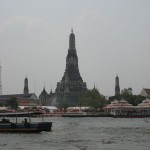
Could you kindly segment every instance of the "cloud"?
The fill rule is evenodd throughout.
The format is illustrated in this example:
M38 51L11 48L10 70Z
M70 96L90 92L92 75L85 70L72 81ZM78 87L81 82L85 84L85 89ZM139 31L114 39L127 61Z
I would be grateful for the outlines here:
M19 25L23 26L26 32L31 33L35 33L33 32L37 30L39 31L41 29L45 29L45 28L47 29L49 25L48 24L46 21L39 18L35 18L30 16L14 16L10 18L2 21L0 23L0 33L2 33L17 25Z
M98 9L93 9L91 10L82 12L77 18L74 22L75 26L78 28L83 28L81 29L85 28L83 29L93 28L93 26L98 28L106 26L109 26L110 24L110 23L105 15Z
M35 80L38 81L37 84L41 84L38 89L38 93L43 85L43 81L47 82L48 85L51 86L50 81L54 86L59 79L60 81L60 77L58 77L60 68L64 69L65 60L64 62L65 57L62 57L64 50L66 53L66 48L62 48L63 43L62 36L55 36L59 34L60 30L57 25L54 27L46 20L39 18L27 16L16 16L3 20L0 24L0 53L3 60L3 68L7 68L5 72L2 72L5 74L4 83L8 90L8 86L12 90L14 83L11 82L7 83L8 78L14 81L18 81L18 85L22 79L23 76L28 75L30 78L30 83ZM64 63L58 63L57 67L56 60ZM52 73L51 68L54 68L55 67L54 71ZM48 73L42 73L46 71ZM60 75L62 72L60 70ZM17 85L15 89L17 90ZM11 84L12 85L6 85Z

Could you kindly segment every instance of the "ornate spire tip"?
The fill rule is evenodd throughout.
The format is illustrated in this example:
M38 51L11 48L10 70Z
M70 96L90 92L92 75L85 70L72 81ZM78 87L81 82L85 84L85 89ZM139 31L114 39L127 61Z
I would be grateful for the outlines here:
M73 34L73 27L71 27L71 31Z

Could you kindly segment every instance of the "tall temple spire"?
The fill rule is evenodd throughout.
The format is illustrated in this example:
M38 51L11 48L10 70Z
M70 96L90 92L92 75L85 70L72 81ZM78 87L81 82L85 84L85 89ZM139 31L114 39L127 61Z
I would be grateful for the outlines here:
M116 76L115 81L115 96L119 96L120 94L120 89L119 82L119 78L120 77Z
M24 81L24 94L26 97L29 93L28 85L28 81L27 76Z
M75 36L73 32L73 27L71 30L71 33L69 37L69 50L71 50L75 49Z
M82 80L79 72L78 63L78 58L75 47L75 37L74 33L70 33L69 40L69 46L68 53L66 59L66 64L65 77L64 79L67 84L70 80Z
M75 43L75 36L73 32L73 28L72 27L71 32L69 38L69 46L68 53L66 59L66 66L64 74L61 81L57 83L56 92L55 91L56 96L56 100L53 104L59 107L71 106L78 106L79 104L79 97L83 94L84 94L87 89L85 81L84 83L80 74L78 66L78 57L76 52Z

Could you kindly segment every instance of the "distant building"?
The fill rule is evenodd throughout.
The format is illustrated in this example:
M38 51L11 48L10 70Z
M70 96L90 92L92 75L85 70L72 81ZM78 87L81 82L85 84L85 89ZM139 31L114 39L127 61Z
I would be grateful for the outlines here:
M53 94L52 89L49 95L48 93L47 93L45 89L45 87L44 87L42 92L41 93L39 97L40 105L43 106L51 106L52 101L54 96L54 92Z
M133 106L133 105L128 103L126 100L122 99L119 101L115 100L111 102L111 104L106 105L108 106L103 107L104 111L110 113L115 116L126 117L132 118L133 117L150 117L150 99L148 98L146 98L146 99L141 102L143 103L139 103L137 106Z
M114 96L109 96L108 100L112 102L113 101L116 99L119 100L121 99L120 91L119 78L117 75L115 78L115 92Z
M24 96L28 96L29 92L28 85L28 81L27 76L24 81Z
M115 96L119 96L120 95L120 91L119 78L120 77L116 76L115 81Z
M0 95L0 102L1 104L5 104L7 100L8 100L13 97L16 97L17 99L18 105L21 106L35 106L39 105L39 101L36 95L34 94L36 93L29 93L28 85L28 81L27 76L24 81L24 90L23 94L16 94L4 95Z
M143 88L140 94L142 96L146 97L150 97L150 89Z
M85 81L84 83L83 81L79 71L78 64L78 58L76 49L75 44L75 36L72 29L70 36L69 37L69 46L68 53L66 59L66 68L63 76L61 81L57 83L57 86L55 92L55 98L53 102L54 105L59 107L70 106L78 106L79 102L79 98L87 89Z

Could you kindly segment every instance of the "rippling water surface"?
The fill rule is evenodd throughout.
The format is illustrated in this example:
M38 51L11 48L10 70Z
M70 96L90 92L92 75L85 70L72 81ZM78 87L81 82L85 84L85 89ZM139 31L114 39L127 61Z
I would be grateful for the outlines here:
M134 119L120 118L105 118L101 117L91 118L63 118L59 117L55 118L54 117L50 118L44 118L44 121L52 121L53 123L52 132L44 132L37 134L20 134L0 133L0 150L150 150L150 118L138 118ZM32 121L38 121L42 119L39 118L33 118Z

